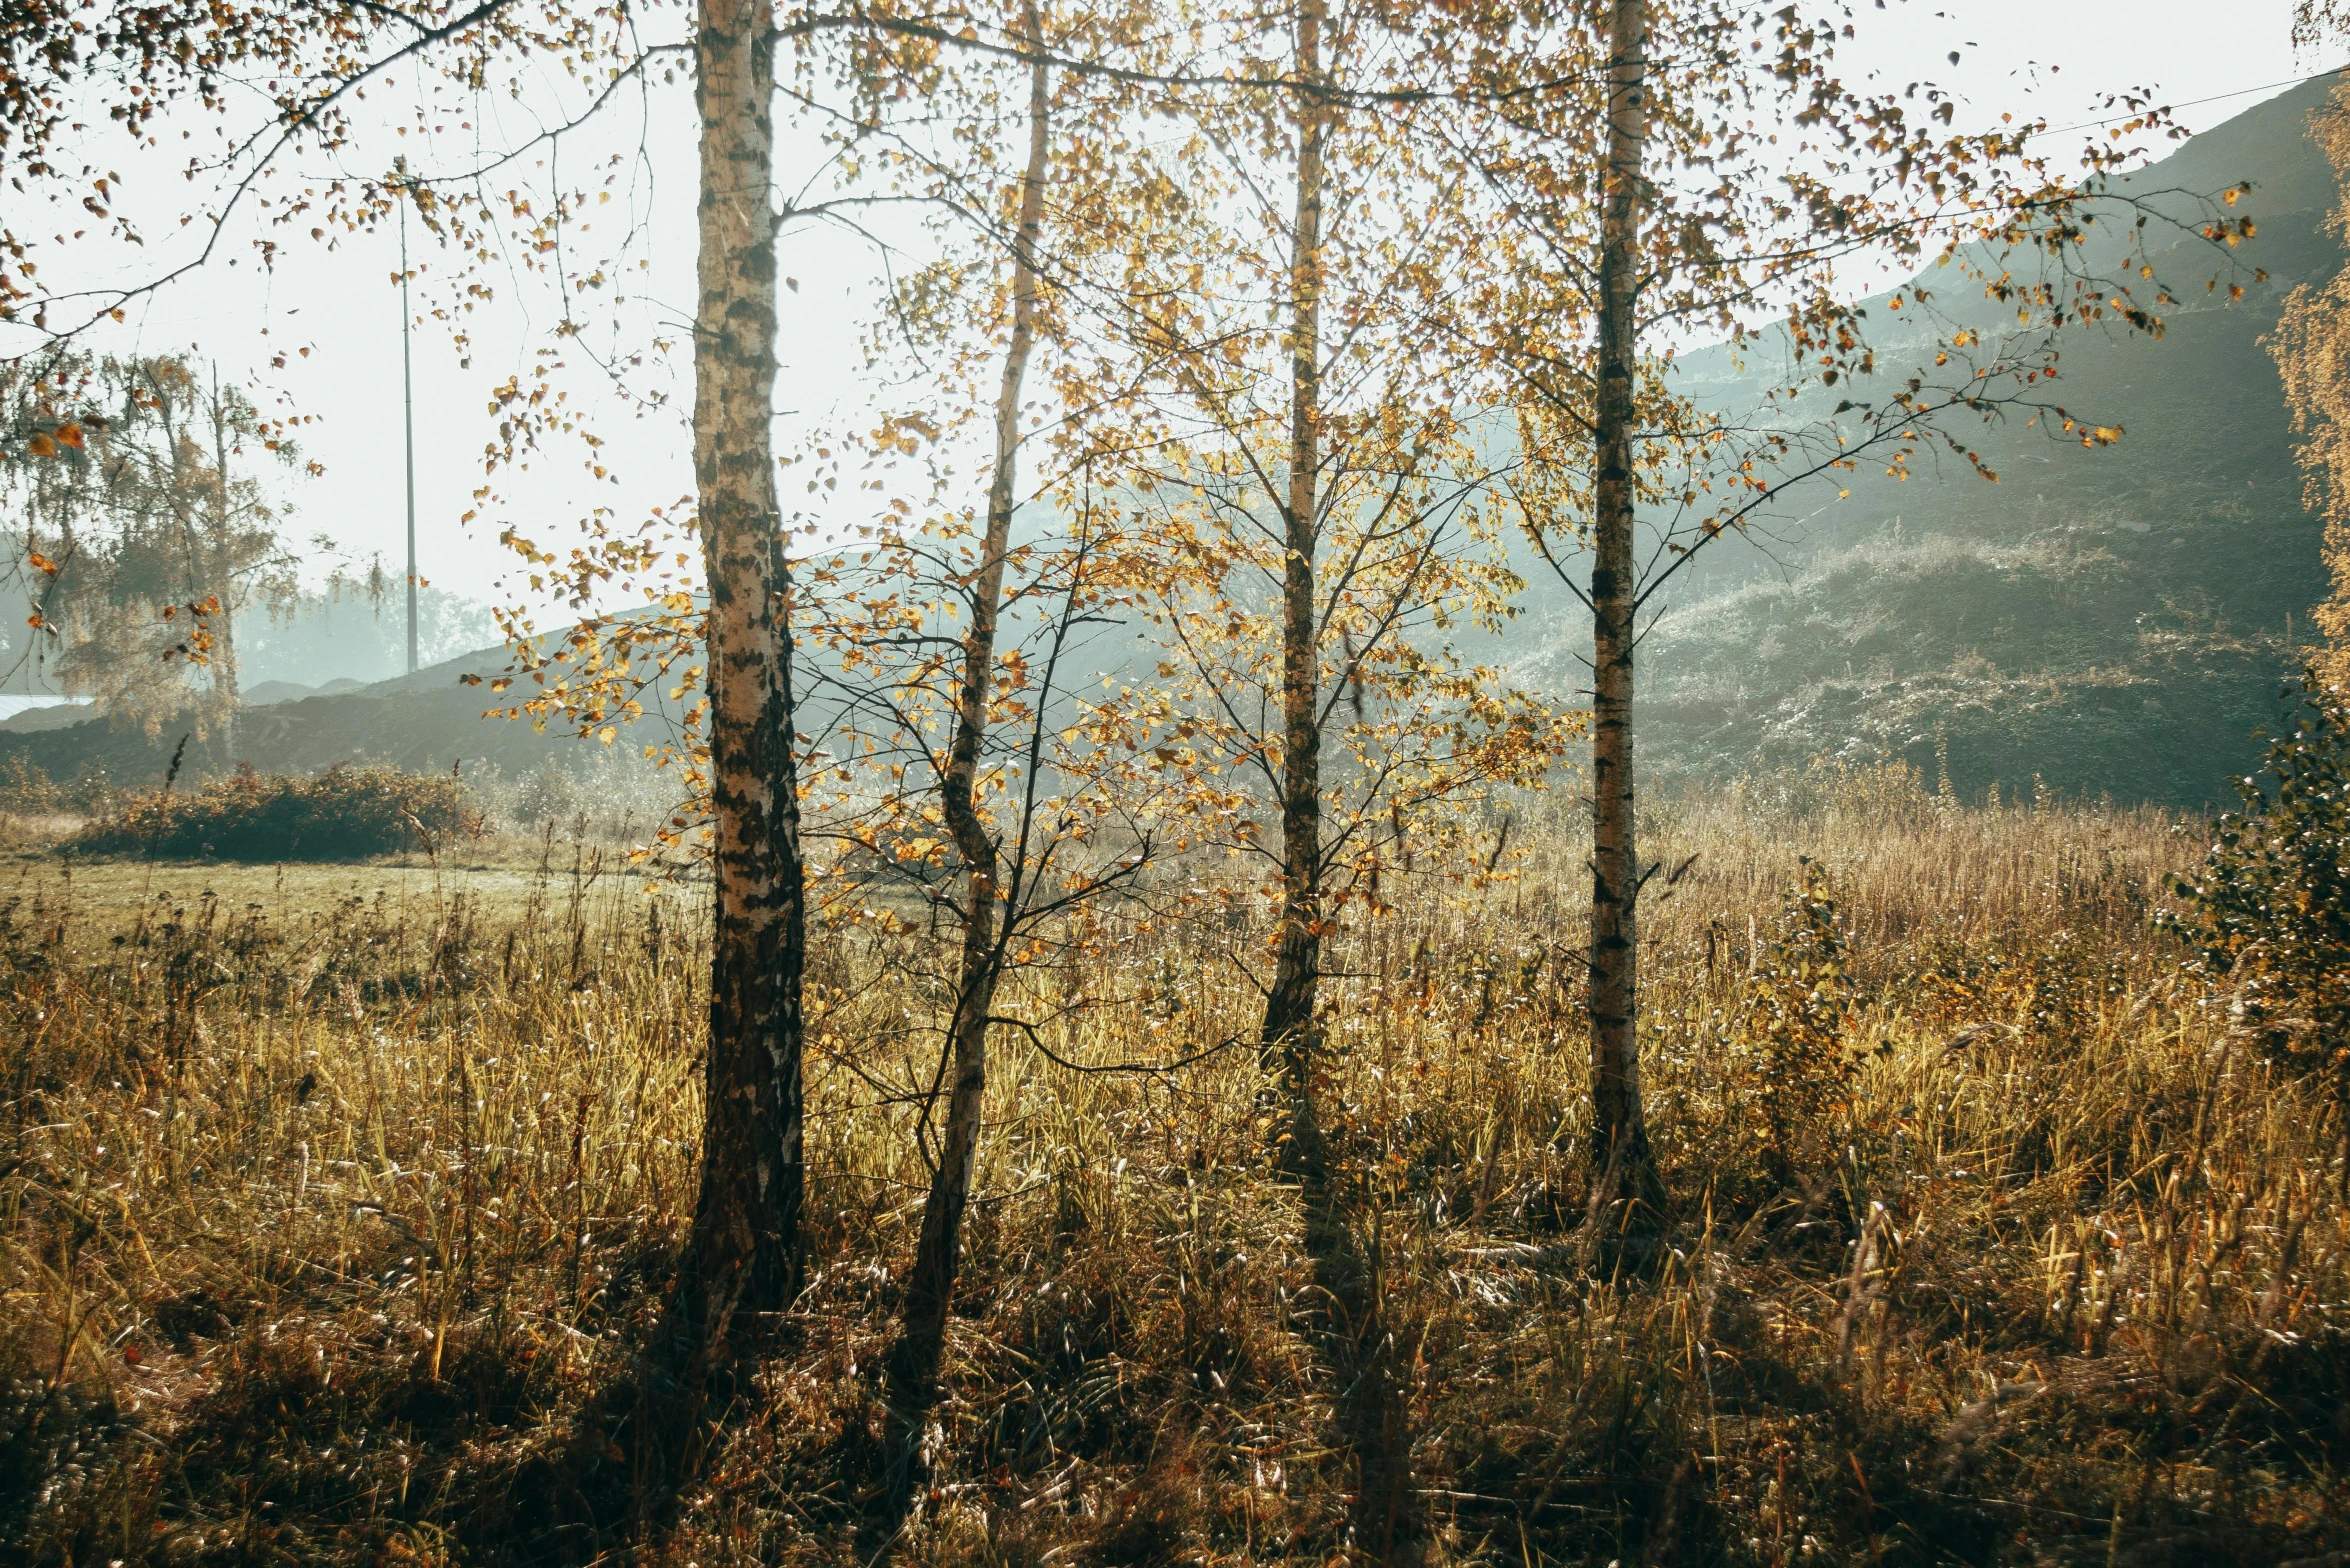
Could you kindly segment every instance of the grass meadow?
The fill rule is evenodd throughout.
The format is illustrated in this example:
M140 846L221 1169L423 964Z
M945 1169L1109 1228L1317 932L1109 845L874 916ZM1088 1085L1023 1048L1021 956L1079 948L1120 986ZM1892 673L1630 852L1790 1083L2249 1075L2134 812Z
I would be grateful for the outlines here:
M1661 805L1647 827L1663 870L1645 897L1646 1094L1674 1214L1669 1255L1653 1278L1599 1278L1584 1266L1583 844L1564 800L1520 803L1506 850L1390 877L1388 913L1351 916L1330 958L1330 1097L1356 1231L1399 1350L1413 1479L1447 1564L2341 1564L2350 1545L2350 1177L2341 1110L2279 1068L2153 917L2203 841L2163 815L2042 802L1957 808L1894 774L1821 773ZM284 869L14 857L0 869L0 1556L30 1564L867 1563L881 1424L876 1381L918 1221L951 944L916 918L834 908L809 975L812 1282L755 1377L681 1423L649 1347L694 1190L707 888L634 873L609 846L550 830L451 856ZM1348 1461L1334 1434L1335 1386L1301 1320L1314 1286L1295 1195L1268 1171L1255 1055L1257 919L1155 923L1140 907L1101 909L1012 983L1037 1036L1001 1030L931 1491L899 1561L1022 1564L1319 1564L1344 1557Z

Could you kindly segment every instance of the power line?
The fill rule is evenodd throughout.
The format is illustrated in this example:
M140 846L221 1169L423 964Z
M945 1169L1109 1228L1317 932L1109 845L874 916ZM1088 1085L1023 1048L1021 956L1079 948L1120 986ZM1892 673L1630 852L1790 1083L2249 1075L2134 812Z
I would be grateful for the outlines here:
M2350 66L2344 66L2302 76L2174 104L2160 105L2160 111L2165 113L2294 86L2344 74ZM2135 117L2126 115L2046 129L2036 134L2053 135L2082 129L2101 128Z

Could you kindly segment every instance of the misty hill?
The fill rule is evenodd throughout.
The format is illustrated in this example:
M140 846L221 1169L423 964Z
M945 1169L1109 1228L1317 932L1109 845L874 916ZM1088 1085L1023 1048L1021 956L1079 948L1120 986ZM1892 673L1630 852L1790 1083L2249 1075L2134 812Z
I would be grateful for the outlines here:
M538 733L529 722L482 717L493 701L487 687L463 684L463 675L498 676L509 668L509 650L499 644L395 678L362 685L339 679L322 691L257 689L257 696L280 699L248 703L229 732L190 738L182 772L192 778L226 773L243 761L264 772L310 773L353 760L387 763L412 771L495 768L510 775L531 771L550 759L577 767L600 751L559 730ZM119 787L157 783L187 727L167 724L155 732L74 711L45 708L0 724L0 769L20 758L62 784L101 773Z
M260 682L321 686L339 680L359 685L389 680L405 671L405 610L396 592L379 603L359 594L317 598L285 618L250 616L240 630L243 686L250 692ZM434 586L423 586L418 595L420 664L433 665L452 660L480 660L480 650L498 640L498 628L487 606Z
M282 615L248 610L235 621L242 688L249 694L265 686L286 685L317 689L338 680L353 685L384 681L403 671L405 660L405 613L396 596L375 600L361 593L314 594ZM497 623L486 605L428 585L419 593L419 644L424 664L473 657L473 651L497 640ZM0 695L58 695L44 659L49 650L24 629L31 605L17 592L0 594Z
M2011 423L1972 436L2003 482L1990 485L1947 463L1901 484L1873 474L1789 500L1798 517L1761 543L1728 540L1699 557L1643 644L1642 746L1645 769L1715 778L1820 753L1905 756L1933 776L1936 731L1946 739L1952 783L1965 792L2030 790L2035 773L2060 791L2190 806L2229 797L2228 780L2257 762L2253 731L2272 719L2291 635L2307 636L2307 610L2321 596L2320 525L2304 508L2278 376L2262 344L2293 284L2330 276L2346 259L2325 221L2338 198L2332 169L2308 133L2308 115L2325 105L2332 80L2305 85L2198 136L2127 182L2141 192L2214 192L2248 179L2259 236L2244 247L2246 297L2233 305L2200 289L2215 267L2206 247L2186 239L2158 264L2183 294L2161 341L2084 333L2065 342L2056 400L2127 431L2120 445L2092 452ZM1716 350L1684 361L1683 380L1716 407L1755 407L1766 382ZM1527 668L1552 689L1586 684L1574 655L1588 634L1553 606Z
M2279 713L2278 686L2323 586L2319 523L2304 509L2277 372L2262 344L2293 284L2331 276L2346 254L2325 223L2338 198L2333 171L2307 130L2332 83L2298 87L2197 137L2127 182L2141 192L2211 193L2248 180L2260 235L2245 250L2247 295L2238 303L2188 287L2161 340L2083 333L2065 343L2057 401L2127 432L2119 446L2090 451L2013 424L1984 429L1975 442L2003 482L1924 464L1907 484L1867 474L1789 501L1795 517L1708 550L1676 583L1642 646L1641 754L1644 772L1724 781L1747 769L1827 754L1906 757L1932 777L1941 745L1954 786L1976 798L1991 785L2194 806L2229 798L2228 781L2257 764L2256 731ZM250 632L247 683L257 698L230 735L190 744L191 769L311 770L359 757L420 769L489 763L511 773L580 755L576 740L481 716L489 697L457 676L506 669L496 646L342 693L314 689L330 676L372 678L396 666L396 618L355 603L314 619ZM0 765L19 755L64 781L100 768L121 784L153 782L178 741L54 711L0 723ZM1502 651L1531 682L1560 696L1583 689L1587 622L1534 571L1533 610ZM1685 356L1677 372L1698 395L1725 409L1757 406L1766 380L1720 350ZM2213 273L2205 247L2183 238L2161 266L2183 288ZM482 634L454 600L426 631L446 652ZM1149 660L1114 636L1096 655L1106 669Z

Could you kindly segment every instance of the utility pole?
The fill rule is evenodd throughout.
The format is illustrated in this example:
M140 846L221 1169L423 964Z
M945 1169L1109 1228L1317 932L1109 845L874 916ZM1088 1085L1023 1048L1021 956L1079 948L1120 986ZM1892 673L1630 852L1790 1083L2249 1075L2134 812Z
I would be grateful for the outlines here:
M406 671L413 675L418 669L418 571L416 537L416 499L411 348L411 320L406 232L407 189L403 190L398 228L400 235L403 383L406 484Z

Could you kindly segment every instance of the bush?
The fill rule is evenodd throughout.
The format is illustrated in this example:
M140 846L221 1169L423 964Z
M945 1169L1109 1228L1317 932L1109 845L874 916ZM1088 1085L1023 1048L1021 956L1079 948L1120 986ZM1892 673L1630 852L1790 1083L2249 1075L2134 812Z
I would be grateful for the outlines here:
M162 790L127 797L116 811L94 820L71 841L70 848L87 853L236 861L347 860L417 848L432 852L454 839L481 837L485 820L462 781L450 775L411 775L389 768L340 764L311 779L259 774L242 767L236 776L183 794Z
M33 818L59 815L104 816L119 804L119 794L98 758L89 759L81 776L67 783L56 780L43 768L21 753L0 764L0 814Z
M2297 723L2271 744L2266 767L2273 789L2257 776L2240 781L2244 812L2223 814L2203 868L2176 888L2188 905L2180 924L2208 970L2237 981L2245 1023L2261 1032L2280 1058L2303 1072L2334 1072L2337 1094L2350 1100L2350 694L2305 674Z
M1809 1167L1818 1163L1821 1123L1845 1109L1858 1068L1845 1046L1855 1001L1848 973L1845 926L1822 869L1805 856L1798 884L1788 891L1773 943L1747 983L1743 1025L1752 1076L1748 1104L1753 1136L1769 1178L1781 1187L1799 1186Z
M64 794L43 769L20 755L0 766L0 812L24 815L44 815L60 811L64 805Z

